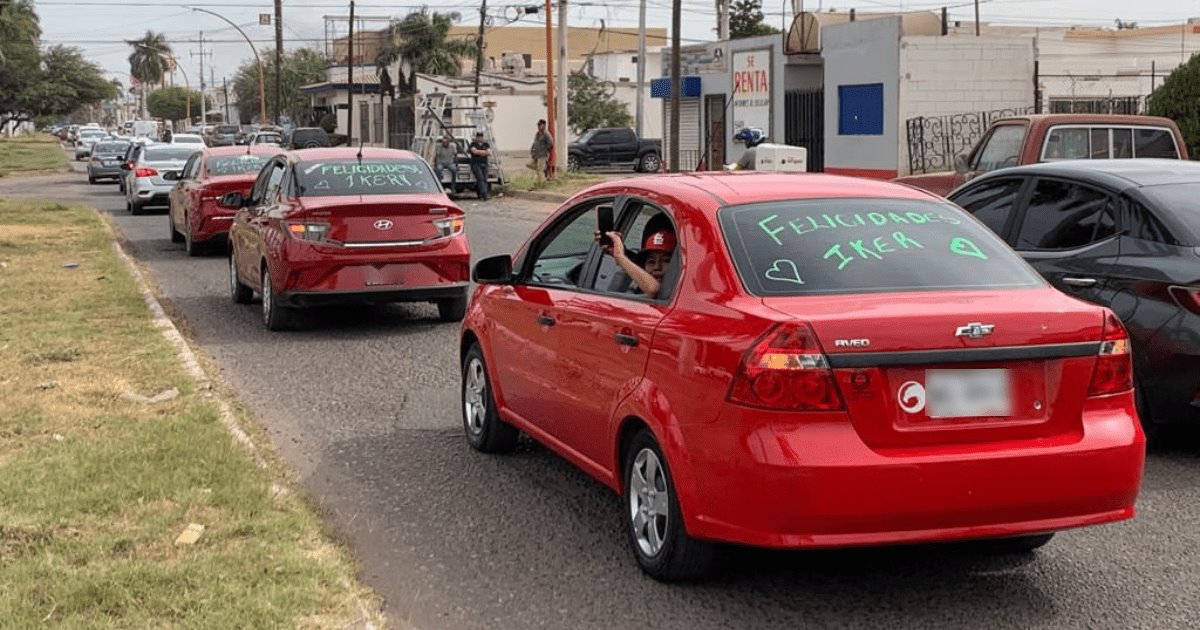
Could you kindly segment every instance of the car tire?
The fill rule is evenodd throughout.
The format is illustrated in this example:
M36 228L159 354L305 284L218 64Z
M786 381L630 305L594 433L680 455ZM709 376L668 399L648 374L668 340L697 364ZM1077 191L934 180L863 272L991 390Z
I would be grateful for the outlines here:
M1045 545L1054 537L1054 533L1039 534L978 541L979 547L984 552L992 554L1017 554L1030 553Z
M687 534L670 472L658 442L650 431L642 429L632 439L626 449L623 463L624 479L624 508L627 535L633 552L641 569L653 579L664 582L692 581L702 578L708 573L715 555L715 544L693 539Z
M636 170L645 173L655 172L659 170L661 162L660 157L655 153L647 153L640 158Z
M567 159L567 171L579 171L581 168L581 164L580 160L577 156L573 155L569 155Z
M129 211L134 215L139 215L143 214L144 209L142 205L134 200L129 203Z
M96 178L92 176L88 176L88 181L89 185L96 185L98 182Z
M184 246L186 254L190 257L195 257L201 255L204 249L204 244L195 241L192 237L189 228L183 235Z
M466 312L468 299L464 290L463 294L457 297L438 300L436 303L438 309L440 322L460 322L464 317Z
M262 268L262 307L263 321L266 328L271 331L278 331L285 330L290 326L291 310L279 304L278 296L274 290L270 274L265 264Z
M184 242L184 236L178 231L174 222L172 213L168 209L168 220L170 241L173 243L177 243Z
M251 302L253 297L253 292L250 287L242 283L237 271L235 258L232 251L228 257L229 267L229 274L231 294L232 301L236 304L247 304Z
M464 429L468 443L475 450L486 453L506 453L514 450L518 442L519 431L499 418L486 363L479 345L475 342L468 350L462 363L462 413Z
M319 148L325 146L318 142L310 141L303 144L302 148L306 149Z

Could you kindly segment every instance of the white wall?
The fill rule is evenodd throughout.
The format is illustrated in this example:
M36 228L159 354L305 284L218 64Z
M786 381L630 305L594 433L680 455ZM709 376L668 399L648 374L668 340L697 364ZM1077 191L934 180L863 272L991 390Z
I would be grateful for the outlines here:
M919 116L933 116L1003 109L1032 107L1034 103L1034 42L1030 37L912 36L901 39L899 51L898 163L900 172L908 174L908 148L906 140L906 120Z
M899 115L899 56L901 20L897 16L828 26L822 29L825 101L825 171L837 173L882 175L899 172L898 147L903 137ZM839 135L839 85L883 84L883 135Z

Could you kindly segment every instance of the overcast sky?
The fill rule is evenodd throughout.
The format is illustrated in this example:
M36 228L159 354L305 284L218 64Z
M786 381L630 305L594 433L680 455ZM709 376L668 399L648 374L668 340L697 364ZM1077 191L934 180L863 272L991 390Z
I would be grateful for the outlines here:
M47 44L66 44L80 47L112 76L128 84L128 47L123 40L136 38L149 29L166 34L193 84L199 82L199 35L202 30L206 41L205 76L214 73L218 85L223 76L231 77L238 64L251 57L248 46L232 28L215 17L191 11L188 7L203 7L221 14L241 26L261 50L274 46L274 28L258 24L258 14L274 12L272 0L35 0ZM1059 25L1076 24L1111 26L1117 17L1147 26L1178 23L1189 17L1200 17L1200 0L981 0L981 20L994 23ZM284 41L286 49L308 46L320 49L325 39L325 16L346 16L349 4L338 0L284 0ZM569 25L617 28L636 30L638 0L571 0L569 6ZM436 11L462 13L464 23L478 24L479 3L466 0L396 0L363 0L356 5L357 16L399 17L424 4ZM854 7L861 11L937 9L950 4L952 19L973 20L972 0L918 0L906 2L879 0L823 1L805 0L806 10ZM684 0L682 37L686 43L713 39L715 17L714 0ZM544 6L544 0L490 0L488 10L494 28L500 28L516 15L515 7L533 4ZM670 27L671 0L647 0L649 26ZM785 8L790 16L791 0L764 0L764 12L769 23L781 27ZM544 25L541 15L527 15L512 24ZM345 34L345 20L336 24L337 34Z

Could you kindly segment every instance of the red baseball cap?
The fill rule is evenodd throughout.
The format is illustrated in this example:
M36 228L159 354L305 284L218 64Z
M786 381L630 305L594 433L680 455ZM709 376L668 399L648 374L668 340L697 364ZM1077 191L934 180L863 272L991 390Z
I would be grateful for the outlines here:
M672 231L662 230L649 235L646 239L643 247L643 251L660 251L669 253L674 251L677 244L675 235Z

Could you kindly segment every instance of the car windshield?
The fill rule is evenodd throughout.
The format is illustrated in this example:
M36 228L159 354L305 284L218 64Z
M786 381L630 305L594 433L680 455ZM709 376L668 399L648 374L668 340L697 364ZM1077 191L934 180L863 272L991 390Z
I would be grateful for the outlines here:
M326 196L408 194L436 192L441 190L440 184L435 180L428 166L420 159L396 158L382 158L357 160L352 159L310 161L300 163L297 169L302 196Z
M238 175L258 172L268 156L263 155L243 154L242 155L213 157L209 158L206 166L210 176Z
M722 210L719 216L725 238L744 286L752 294L762 296L792 296L822 294L960 289L1029 288L1043 285L1041 278L987 228L955 206L930 201L894 199L809 199L736 206Z
M274 134L262 134L256 137L256 142L261 143L279 143L281 140L281 136Z
M102 130L90 129L85 129L80 132L81 136L88 137L100 137L105 136L108 134Z
M578 143L585 144L591 141L591 140L596 134L596 130L593 129L586 132L577 140Z
M143 160L147 162L160 161L184 161L191 157L197 150L191 148L164 146L146 147Z
M1186 229L1188 234L1175 234L1183 245L1200 246L1200 211L1196 207L1196 199L1200 198L1200 183L1181 183L1146 186L1140 191L1148 198L1159 211L1174 218L1181 228Z
M130 144L117 142L118 143L100 143L93 149L93 153L98 155L103 154L121 155L126 151Z

